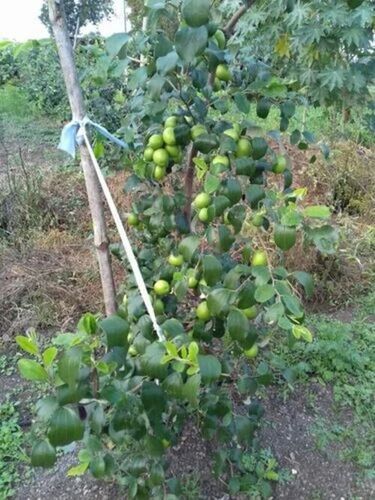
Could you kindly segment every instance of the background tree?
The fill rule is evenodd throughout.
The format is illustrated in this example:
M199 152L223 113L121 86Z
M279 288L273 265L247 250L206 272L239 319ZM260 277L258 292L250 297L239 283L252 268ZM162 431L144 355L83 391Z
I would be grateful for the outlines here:
M73 37L77 35L83 27L90 23L96 25L113 14L113 0L65 0L64 4L65 8L68 31L71 37ZM52 29L49 20L47 2L44 2L42 8L40 18L43 23L48 29L51 34Z

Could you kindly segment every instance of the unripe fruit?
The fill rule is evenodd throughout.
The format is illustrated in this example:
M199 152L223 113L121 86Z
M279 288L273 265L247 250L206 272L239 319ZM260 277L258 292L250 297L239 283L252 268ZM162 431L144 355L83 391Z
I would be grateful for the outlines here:
M166 145L172 146L176 145L176 140L175 136L174 129L173 127L167 127L163 132L163 139Z
M222 85L220 80L216 77L215 77L213 86L213 90L216 92L219 92L217 91L221 90L222 86L220 85Z
M170 116L172 117L168 117L165 121L164 124L166 128L171 127L175 127L177 124L177 117L175 116Z
M239 140L239 136L238 132L234 129L233 128L224 131L224 134L230 137L235 141L237 142Z
M226 42L226 38L224 32L220 30L217 30L214 35L214 37L217 43L219 48L223 50L224 48L225 50Z
M168 282L164 280L158 280L154 285L154 292L159 296L163 296L169 294L170 290L170 286Z
M211 196L208 194L203 192L197 195L194 201L194 204L197 209L201 209L205 208L209 206L211 202Z
M206 322L211 318L211 314L208 308L207 302L206 301L202 301L198 306L196 310L196 316L199 317L197 318Z
M217 155L213 158L212 163L212 165L221 164L229 168L230 164L229 158L227 156L221 155Z
M191 134L192 140L193 140L197 139L200 135L208 133L205 127L203 125L199 124L194 126L191 129Z
M195 288L198 284L198 280L194 277L190 277L188 280L188 287L191 288Z
M276 157L276 161L274 164L272 168L272 171L277 174L280 174L284 172L287 166L287 161L285 157L281 155L279 155Z
M157 166L156 166L154 170L154 176L155 180L160 181L164 179L166 175L166 171L165 167Z
M258 347L255 343L251 348L243 352L248 359L252 359L256 357L259 351Z
M174 159L178 158L180 156L181 150L179 146L175 146L167 145L165 148L169 155Z
M147 161L152 161L154 152L153 148L149 147L147 147L144 152L144 160Z
M250 307L242 310L242 311L248 319L254 319L257 315L257 310L256 306L252 306Z
M148 145L150 147L154 150L156 150L163 147L164 143L162 135L158 134L154 134L149 138Z
M168 258L168 263L173 266L176 267L178 267L182 265L184 260L183 261L183 257L181 254L177 255L171 254Z
M161 149L163 148L155 150L153 156L153 160L156 165L160 167L165 167L168 165L169 161L169 157L168 153L165 149Z
M250 156L252 152L252 148L251 143L248 139L244 138L240 138L237 145L236 154L237 157L246 157Z
M251 260L251 265L254 266L266 266L268 261L266 252L264 251L258 250L254 252L254 253Z
M232 77L227 65L223 64L219 64L216 69L216 73L215 74L216 76L219 80L227 82L230 81Z
M127 222L129 226L135 226L139 224L139 220L137 215L133 213L130 213L127 218Z
M202 222L207 222L209 217L207 208L203 208L199 211L198 215L198 219Z
M251 222L255 227L259 227L262 226L264 218L262 214L260 213L256 213L252 218Z

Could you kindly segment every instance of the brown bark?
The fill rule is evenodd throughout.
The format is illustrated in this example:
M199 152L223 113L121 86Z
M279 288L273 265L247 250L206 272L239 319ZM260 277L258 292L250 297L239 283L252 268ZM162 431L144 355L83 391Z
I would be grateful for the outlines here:
M188 224L190 229L191 219L191 208L193 191L194 171L194 164L193 160L196 154L193 144L192 143L189 147L187 158L187 166L185 174L184 184L185 188L186 201L184 210L184 214L186 218Z
M84 174L89 205L93 224L94 240L102 285L105 310L107 315L115 313L117 309L115 287L109 250L104 210L99 183L87 149L84 143L79 145L81 164ZM59 56L73 118L79 121L83 119L86 113L82 91L79 81L74 58L73 50L66 25L63 4L63 0L48 0L50 19Z
M251 6L251 5L255 3L255 0L248 0L245 5L241 6L234 14L231 19L230 19L226 25L223 30L227 38L229 38L233 32L234 29L237 23L240 19L246 12Z

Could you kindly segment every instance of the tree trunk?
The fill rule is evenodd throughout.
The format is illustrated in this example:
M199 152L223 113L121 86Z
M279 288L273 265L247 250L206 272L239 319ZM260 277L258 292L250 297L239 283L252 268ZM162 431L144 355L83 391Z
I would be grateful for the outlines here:
M106 313L108 315L115 313L117 309L115 287L111 264L103 205L99 183L87 149L84 143L79 146L81 159L81 164L84 174L88 199L92 218L94 235L94 243L96 248ZM71 43L66 25L63 0L48 0L50 21L52 26L60 60L72 113L73 119L80 121L85 117L85 108L82 91L80 86Z

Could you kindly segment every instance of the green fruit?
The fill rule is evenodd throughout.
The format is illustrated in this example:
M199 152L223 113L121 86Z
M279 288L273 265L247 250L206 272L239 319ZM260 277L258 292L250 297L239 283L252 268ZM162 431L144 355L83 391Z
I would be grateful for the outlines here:
M63 407L56 410L52 416L48 433L48 439L53 446L65 446L75 441L79 441L83 438L84 430L84 426L77 414L72 409Z
M252 148L251 143L248 139L244 138L240 138L237 145L236 154L237 157L246 157L250 156L252 152Z
M98 479L103 477L105 475L106 471L106 465L104 459L101 457L94 457L91 461L89 467L90 471L94 477Z
M232 77L227 65L223 64L219 64L216 69L215 76L221 81L227 82L231 80Z
M150 137L148 142L148 146L154 150L156 150L163 147L164 143L162 135L158 134L155 134Z
M168 153L165 149L161 148L156 150L153 155L153 160L156 165L160 167L165 167L168 165L169 161L169 157Z
M210 205L211 201L211 196L208 194L203 192L197 195L194 201L194 204L197 209L201 209L206 208Z
M182 7L182 16L188 26L193 27L199 27L204 25L208 23L211 4L210 0L184 0Z
M202 222L207 222L209 218L208 212L207 208L203 208L199 211L198 215L198 219Z
M159 296L163 296L169 294L170 290L170 286L168 282L164 280L158 280L154 285L154 292Z
M257 103L257 109L256 107L257 116L263 119L266 119L269 113L271 107L271 103L268 99L262 98Z
M31 463L33 467L42 467L47 468L51 467L55 464L56 460L56 451L54 447L46 440L38 441L33 445L31 455Z
M171 116L167 118L164 123L165 128L171 127L175 127L177 124L177 117L175 116Z
M217 43L219 48L223 50L224 48L225 50L226 42L226 38L224 32L221 30L217 30L214 35L214 37Z
M251 222L255 227L259 227L262 226L264 219L263 215L260 213L256 213L252 218Z
M296 231L295 227L285 226L280 224L276 224L274 230L274 239L275 243L281 250L286 251L293 247L296 242Z
M188 287L191 288L195 288L198 284L198 280L194 277L189 277L188 282Z
M157 166L156 166L153 173L154 177L155 180L160 181L164 179L166 175L166 171L165 167Z
M202 301L198 306L196 310L196 315L198 318L199 319L206 322L210 320L211 316L211 314L208 308L207 302L206 301Z
M162 300L158 299L156 299L154 303L154 310L156 314L156 315L160 315L164 313L164 304Z
M129 226L137 226L139 224L139 220L138 216L134 213L130 213L127 218L127 222Z
M179 146L175 146L167 145L165 148L169 155L174 159L179 158L181 151L180 147Z
M239 135L237 131L233 128L224 131L224 134L230 137L235 141L237 142L239 139Z
M221 90L222 86L221 80L216 77L215 77L213 85L213 89L216 93L217 92L220 90Z
M217 155L213 158L212 163L212 165L220 164L225 166L227 168L231 167L230 166L230 161L228 157L223 155Z
M171 254L168 258L168 263L173 266L176 267L178 267L182 265L184 261L183 257L181 254L177 255Z
M257 315L257 310L256 306L251 306L251 307L244 309L243 308L243 312L248 319L254 319Z
M255 344L249 349L244 351L245 356L249 359L252 359L256 357L258 353L259 350L257 345Z
M144 152L144 160L147 161L152 161L154 152L154 149L150 147L147 147Z
M163 139L166 145L171 146L175 146L176 144L176 139L173 127L168 127L164 129L163 134Z
M207 134L207 130L206 129L203 125L199 124L195 125L191 128L191 136L193 140L193 141L203 134Z
M258 250L254 252L254 253L251 260L251 265L254 266L266 266L268 262L267 255L265 251Z
M279 155L276 157L276 161L274 164L272 168L272 171L277 174L280 174L284 172L287 166L287 161L285 157L281 155Z

